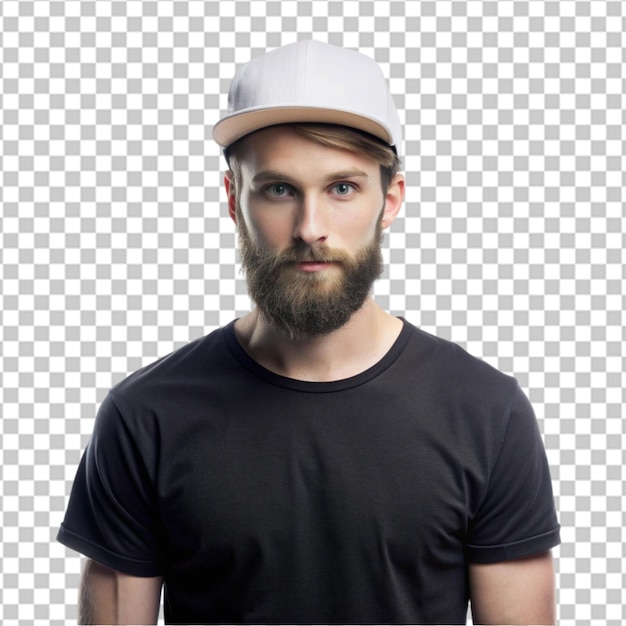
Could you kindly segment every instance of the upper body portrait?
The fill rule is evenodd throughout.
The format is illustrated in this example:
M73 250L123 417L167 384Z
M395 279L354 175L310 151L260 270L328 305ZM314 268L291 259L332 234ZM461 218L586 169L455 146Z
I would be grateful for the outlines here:
M137 371L110 390L99 411L91 439L79 466L58 540L87 557L81 580L80 617L84 623L156 623L162 590L166 623L292 624L465 623L470 602L474 623L555 623L555 582L551 550L560 540L547 459L533 408L515 380L448 341L434 336L383 310L370 293L384 269L380 243L402 209L406 182L401 170L402 128L382 71L370 58L353 51L309 40L272 50L240 67L230 87L228 113L212 130L228 164L224 180L227 208L237 230L241 261L253 307L249 313Z

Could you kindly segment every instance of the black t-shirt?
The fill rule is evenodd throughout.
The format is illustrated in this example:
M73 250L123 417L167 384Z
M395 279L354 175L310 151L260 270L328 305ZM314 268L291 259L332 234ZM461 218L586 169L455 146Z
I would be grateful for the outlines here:
M380 362L357 376L335 382L315 383L284 378L253 362L237 342L232 324L190 344L132 375L112 389L100 408L91 440L79 466L59 541L95 560L130 575L165 577L165 619L170 623L465 623L468 599L468 562L499 562L544 551L560 543L547 460L533 410L516 382L452 344L405 323L399 338Z

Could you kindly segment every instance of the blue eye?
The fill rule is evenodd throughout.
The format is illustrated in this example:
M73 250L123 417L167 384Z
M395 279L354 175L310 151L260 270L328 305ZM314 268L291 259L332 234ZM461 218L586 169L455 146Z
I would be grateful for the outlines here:
M291 189L287 185L280 183L270 184L266 189L267 193L273 196L278 197L283 197L289 195Z
M334 185L333 187L337 195L342 196L346 196L350 194L354 189L353 185L348 183L342 182Z

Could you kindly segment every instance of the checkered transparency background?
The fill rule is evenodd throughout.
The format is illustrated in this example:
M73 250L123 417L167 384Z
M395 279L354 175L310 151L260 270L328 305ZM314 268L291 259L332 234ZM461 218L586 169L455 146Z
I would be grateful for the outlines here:
M384 249L389 268L375 290L379 303L428 331L453 340L507 373L516 375L533 402L545 439L562 527L563 546L556 550L560 624L619 624L626 618L624 444L624 300L625 5L619 1L219 1L0 1L1 313L1 486L0 619L3 624L59 624L75 621L80 557L54 541L77 465L90 435L97 406L110 386L137 368L244 313L250 307L235 250L236 240L220 188L223 164L209 131L226 104L227 87L237 65L270 48L311 37L354 48L377 59L389 79L406 130L405 163L409 191L404 213L393 226Z

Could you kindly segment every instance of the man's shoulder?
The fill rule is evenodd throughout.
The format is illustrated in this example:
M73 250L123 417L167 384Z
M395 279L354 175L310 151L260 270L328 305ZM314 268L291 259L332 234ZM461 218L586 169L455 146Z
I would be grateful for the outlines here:
M428 333L417 328L413 337L412 372L409 379L404 378L404 386L418 401L420 407L426 407L429 415L436 415L435 422L441 433L464 433L460 441L463 450L476 449L483 450L485 455L494 453L495 443L502 441L511 417L528 425L533 424L535 419L532 409L516 378L503 372L495 366L472 354L458 343Z
M111 394L117 398L134 398L151 394L158 396L165 390L178 387L182 384L192 384L196 381L209 378L212 370L219 369L222 361L226 358L225 345L223 338L224 328L218 328L204 336L194 339L152 362L138 369L116 384L111 390Z
M426 375L431 384L443 385L452 392L461 390L465 393L483 393L487 392L494 394L501 392L508 395L518 386L515 378L499 369L479 356L470 352L459 343L430 333L409 323L412 333L410 356L419 368L420 375Z
M495 366L469 350L456 341L432 334L414 325L409 323L415 340L421 347L421 352L443 366L466 372L469 370L474 371L486 376L511 378Z

